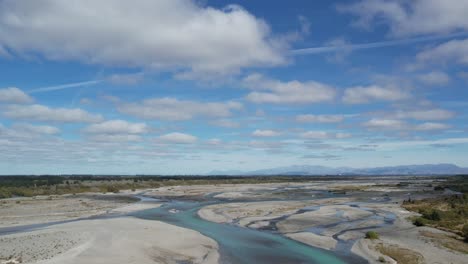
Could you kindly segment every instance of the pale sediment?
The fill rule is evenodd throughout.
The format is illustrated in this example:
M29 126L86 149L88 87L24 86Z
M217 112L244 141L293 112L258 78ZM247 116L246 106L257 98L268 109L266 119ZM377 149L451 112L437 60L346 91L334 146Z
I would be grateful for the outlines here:
M195 231L167 224L159 221L145 220L128 217L94 220L86 220L52 226L43 230L7 235L0 237L0 260L15 259L21 258L24 263L59 264L102 263L175 263L179 262L202 263L217 263L219 258L217 242Z

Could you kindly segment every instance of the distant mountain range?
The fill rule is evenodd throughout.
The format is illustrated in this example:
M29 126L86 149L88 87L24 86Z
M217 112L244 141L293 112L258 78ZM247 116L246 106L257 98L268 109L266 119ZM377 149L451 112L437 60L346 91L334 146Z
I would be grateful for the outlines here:
M451 164L424 164L422 165L408 165L383 167L363 168L339 167L336 168L323 166L303 165L298 165L251 171L241 171L235 170L219 171L212 171L209 175L441 175L464 174L468 174L468 168L464 168Z

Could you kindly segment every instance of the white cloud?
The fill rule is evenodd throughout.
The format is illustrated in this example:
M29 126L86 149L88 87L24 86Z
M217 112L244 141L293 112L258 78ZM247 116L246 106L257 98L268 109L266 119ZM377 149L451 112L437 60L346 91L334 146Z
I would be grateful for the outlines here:
M394 119L386 119L372 118L372 119L364 123L363 125L368 128L373 129L394 130L401 130L406 128L407 127L407 123L403 121Z
M36 121L42 121L70 123L90 123L99 122L103 119L101 115L92 114L88 112L78 108L71 109L65 108L52 108L41 105L35 104L33 105L12 105L8 106L3 114L5 116L12 119L16 119Z
M182 133L176 132L172 132L174 133L170 133L160 136L159 139L160 141L168 143L183 144L191 144L196 142L197 141L197 137L194 136L189 134Z
M422 82L429 85L446 85L450 82L450 78L449 75L443 72L439 71L432 71L432 72L421 74L418 77L418 79Z
M113 84L120 85L135 85L143 81L144 77L144 74L140 72L141 73L121 74L113 74L107 77L106 80L111 83Z
M301 138L308 139L342 139L351 137L352 135L348 133L333 133L322 131L308 131L300 134Z
M144 123L132 123L122 120L111 120L100 123L90 125L83 130L87 133L100 134L140 134L148 132L148 126Z
M240 127L240 124L237 122L231 120L225 119L219 119L221 120L216 120L211 122L211 124L217 126L227 128L236 128Z
M454 33L441 35L437 35L418 37L414 37L398 39L373 42L357 43L349 43L343 40L338 39L331 42L326 43L326 45L307 48L295 49L290 51L290 54L295 55L319 54L326 53L337 53L335 59L339 60L335 62L338 62L351 52L357 50L372 49L396 46L406 45L424 42L432 42L436 40L448 39L467 35L465 34L467 33L460 32Z
M57 128L52 126L42 125L34 125L23 123L19 124L14 124L12 127L14 130L22 132L34 134L53 135L60 133L60 129Z
M438 130L444 130L450 128L450 126L446 124L429 122L427 122L425 123L419 124L414 127L415 130L425 131Z
M345 118L341 115L318 115L308 114L304 114L302 115L297 115L295 119L297 122L306 123L335 123L342 122Z
M227 117L231 115L233 110L240 110L243 108L242 104L234 101L222 102L200 102L196 101L180 100L173 98L154 98L152 99L147 99L140 103L122 103L118 105L118 110L123 113L146 119L169 120L177 121L188 120L198 116L217 117Z
M252 134L253 136L258 137L275 137L281 135L281 133L277 131L271 130L260 130L256 129Z
M256 103L292 104L300 104L324 102L332 101L336 95L335 89L327 85L313 81L304 82L296 81L284 82L277 80L267 78L259 74L252 74L243 79L243 83L246 87L257 91L252 92L247 95L247 100Z
M348 88L344 91L343 102L350 104L360 104L369 103L375 101L397 101L407 99L411 96L408 92L399 89L393 88L386 88L375 85L369 86L360 86Z
M19 104L30 103L34 100L32 98L21 90L15 87L8 87L10 88L6 88L0 89L0 103L10 103Z
M423 131L442 130L450 128L450 126L445 124L440 123L428 122L413 125L401 120L391 119L384 119L374 118L362 124L369 129L382 130L394 130L417 131Z
M369 29L384 24L388 25L392 35L399 36L415 35L420 34L445 33L461 30L468 30L468 21L465 16L468 12L468 1L462 0L424 0L402 1L370 0L361 0L352 4L338 6L338 11L350 13L359 17L355 23L355 25Z
M424 110L414 110L398 111L393 115L397 118L403 119L410 118L408 119L423 120L446 120L452 118L455 114L452 112L447 110L441 109L426 109Z
M220 145L222 144L222 140L216 138L212 138L212 139L207 140L207 144L210 145Z
M463 40L452 40L431 48L429 48L417 54L416 58L418 66L423 66L428 63L438 63L436 64L445 63L456 63L464 65L468 65L468 38Z
M286 62L280 51L286 48L285 38L272 36L269 26L262 20L257 18L239 6L231 5L223 9L218 9L201 5L197 0L141 0L131 1L123 0L79 1L72 4L61 0L36 0L33 5L28 1L5 0L0 2L0 47L5 47L14 53L25 54L40 54L51 60L75 60L102 65L148 67L167 70L181 69L196 72L226 73L235 72L244 67L277 65Z
M140 141L142 140L141 136L132 134L97 134L89 137L88 138L89 140L99 142L111 142L118 143L131 142Z

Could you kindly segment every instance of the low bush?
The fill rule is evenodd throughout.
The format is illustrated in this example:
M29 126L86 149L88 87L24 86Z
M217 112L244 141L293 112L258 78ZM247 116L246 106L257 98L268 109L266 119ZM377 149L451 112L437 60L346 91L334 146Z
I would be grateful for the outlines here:
M425 219L421 217L418 217L413 220L413 224L416 226L424 226L426 225L426 221Z
M370 239L379 239L379 234L377 232L373 231L368 231L367 233L366 231L365 238Z
M464 238L464 241L468 243L468 224L464 224L463 228L462 229L462 234Z
M12 195L10 191L6 189L0 189L0 199L6 198L10 198Z
M106 186L106 191L109 192L117 193L119 192L119 188L115 186L111 185L107 185L109 186Z

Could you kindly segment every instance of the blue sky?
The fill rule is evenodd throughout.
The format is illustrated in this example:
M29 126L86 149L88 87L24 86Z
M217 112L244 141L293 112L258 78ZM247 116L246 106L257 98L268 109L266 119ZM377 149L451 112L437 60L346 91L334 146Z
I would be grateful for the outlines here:
M190 0L84 1L39 0L35 1L0 0L0 174L90 173L153 174L194 174L220 170L251 170L292 165L311 165L365 167L435 163L451 163L468 167L467 109L468 105L468 0L392 1L385 0L325 1L277 1L266 4L262 1L194 1Z

